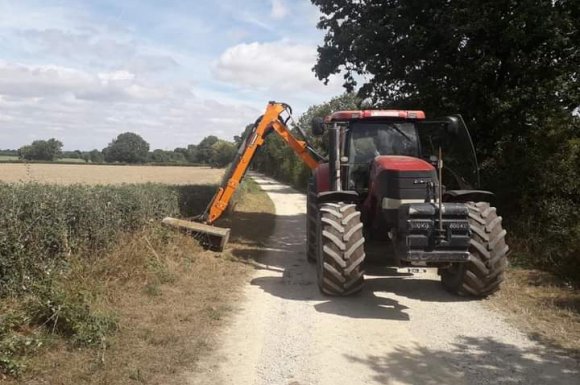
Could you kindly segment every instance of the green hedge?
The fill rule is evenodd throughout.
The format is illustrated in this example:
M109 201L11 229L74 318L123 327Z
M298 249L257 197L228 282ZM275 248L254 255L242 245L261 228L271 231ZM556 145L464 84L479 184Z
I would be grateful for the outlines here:
M36 281L57 274L66 265L68 255L79 255L93 257L113 245L120 233L138 230L152 221L157 221L165 216L191 216L202 212L215 190L215 186L171 186L156 184L109 186L88 186L80 185L66 186L35 184L0 184L0 296L28 290Z
M312 173L310 169L305 164L283 140L278 137L270 136L263 146L259 149L252 163L253 169L282 182L284 182L301 191L306 191L308 180Z

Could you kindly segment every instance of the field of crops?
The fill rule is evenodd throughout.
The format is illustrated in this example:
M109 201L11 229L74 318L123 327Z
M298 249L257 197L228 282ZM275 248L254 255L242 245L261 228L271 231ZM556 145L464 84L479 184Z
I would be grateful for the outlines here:
M0 182L32 182L70 185L71 184L104 185L128 183L159 183L176 185L213 184L219 183L223 174L223 170L206 167L147 166L102 165L46 164L0 163Z

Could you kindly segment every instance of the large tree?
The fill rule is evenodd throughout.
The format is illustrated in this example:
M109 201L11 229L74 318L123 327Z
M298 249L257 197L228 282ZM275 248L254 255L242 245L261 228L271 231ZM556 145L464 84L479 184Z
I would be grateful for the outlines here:
M219 168L227 166L231 162L232 162L236 154L237 149L234 143L229 142L224 140L219 140L212 145L213 153L209 163L213 167Z
M32 160L53 161L61 156L62 152L62 148L63 144L58 140L52 138L48 140L39 140L33 141L31 145L21 147L18 151L19 157L26 160Z
M147 159L149 149L149 145L142 137L137 134L129 132L121 134L108 145L103 151L104 158L108 162L137 163L144 163Z
M351 90L360 84L362 96L370 96L378 105L407 106L425 109L432 114L460 112L470 121L481 149L487 156L498 139L514 139L531 125L539 125L544 115L574 110L580 104L579 69L579 1L529 0L509 0L501 2L490 0L462 0L458 1L436 0L394 1L370 0L354 2L346 0L311 0L323 13L318 26L326 31L324 43L318 50L319 56L314 69L320 79L326 80L333 74L344 72L346 88Z
M196 162L205 164L209 164L215 155L215 150L212 146L220 140L216 136L211 135L202 139L199 144L195 148L195 154Z

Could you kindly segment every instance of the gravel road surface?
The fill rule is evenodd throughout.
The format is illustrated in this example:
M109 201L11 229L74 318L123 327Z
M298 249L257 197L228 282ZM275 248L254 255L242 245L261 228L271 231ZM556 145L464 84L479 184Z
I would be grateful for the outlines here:
M274 233L267 245L267 249L236 313L221 337L218 350L202 360L197 371L190 376L189 384L281 385L438 384L522 384L531 385L580 384L579 363L563 354L551 351L533 341L504 321L501 316L485 308L478 301L468 301L446 293L440 286L438 275L430 273L413 276L377 266L367 267L366 287L360 295L347 298L329 298L320 294L316 285L315 266L308 263L305 254L305 195L266 177L252 175L274 202L277 216Z

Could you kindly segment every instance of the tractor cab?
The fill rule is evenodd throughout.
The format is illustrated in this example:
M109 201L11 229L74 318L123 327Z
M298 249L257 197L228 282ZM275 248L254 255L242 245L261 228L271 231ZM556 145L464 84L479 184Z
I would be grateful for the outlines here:
M501 218L489 204L490 192L473 190L480 184L474 148L468 131L460 115L426 121L424 111L396 110L337 111L323 119L313 120L312 133L318 136L327 131L328 162L323 162L315 169L308 187L307 210L307 258L316 262L320 289L327 294L346 295L360 290L362 282L362 263L366 256L390 262L397 267L412 266L435 267L441 273L443 285L452 292L483 296L498 289L506 262L505 232L500 227Z
M339 194L353 193L357 198L352 200L361 214L367 247L374 241L381 242L396 241L402 250L397 259L409 259L409 239L421 239L421 235L408 238L403 235L401 221L425 226L425 218L430 218L440 211L446 210L445 219L453 222L458 230L452 237L453 230L445 234L453 240L436 246L434 225L436 221L432 221L425 239L418 241L430 246L434 260L444 255L459 259L466 258L465 248L468 237L465 229L466 213L454 213L455 206L439 207L439 201L453 201L448 196L472 195L478 191L472 190L479 182L476 159L469 132L460 116L451 116L430 121L426 120L424 112L415 110L361 110L336 112L326 117L323 123L329 132L329 159L328 171L323 167L315 172L319 181L331 179L333 175L339 175L334 186L326 186L330 190L340 190ZM443 157L442 170L437 170L440 165L439 154ZM410 218L420 212L418 220ZM318 191L324 190L325 186L319 184Z
M393 156L419 159L432 165L434 169L437 164L440 147L444 158L443 183L446 190L467 190L479 187L479 172L473 144L470 135L462 118L458 115L427 121L423 111L396 110L363 110L361 111L340 111L327 116L324 121L325 124L335 124L343 127L340 143L341 152L348 160L344 165L347 176L343 181L343 189L357 191L364 200L369 190L372 166L377 157ZM405 168L414 167L423 168L428 167L424 163L409 159L405 164Z

